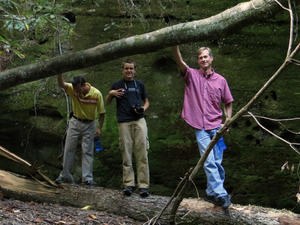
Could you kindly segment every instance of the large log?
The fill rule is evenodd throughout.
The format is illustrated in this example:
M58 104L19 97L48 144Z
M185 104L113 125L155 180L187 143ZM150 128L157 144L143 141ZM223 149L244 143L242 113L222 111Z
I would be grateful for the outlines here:
M232 31L238 27L242 27L246 24L252 24L255 20L272 16L281 9L275 0L252 0L250 1L241 3L218 14L205 19L175 25L151 32L122 39L102 44L92 48L56 57L35 63L11 69L0 73L0 90L2 90L24 83L44 78L68 71L89 67L108 61L126 56L137 54L143 54L154 51L174 45L208 39L216 39L227 32ZM287 3L287 0L282 0L281 3ZM299 0L294 2L299 5Z
M140 198L138 194L134 194L129 197L124 197L120 190L115 190L99 187L91 187L76 185L67 185L62 188L46 187L35 181L21 177L6 171L0 170L0 188L5 197L9 198L13 198L25 201L47 202L79 207L90 206L96 210L103 210L118 215L127 216L136 220L145 222L157 215L160 211L167 203L169 199L168 197L153 195L147 198ZM207 202L200 199L184 199L179 208L176 218L177 222L183 222L183 224L196 224L215 225L220 224L224 225L228 224L255 225L263 224L272 225L277 225L281 224L290 225L300 225L300 215L286 210L278 210L249 205L245 206L234 204L226 211ZM161 224L168 224L170 210L166 211L158 222Z

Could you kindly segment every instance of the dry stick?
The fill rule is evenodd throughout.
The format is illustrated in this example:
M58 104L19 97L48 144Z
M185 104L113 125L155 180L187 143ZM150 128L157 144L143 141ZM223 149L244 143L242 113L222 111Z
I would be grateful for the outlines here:
M175 225L176 223L176 213L178 208L180 204L183 199L183 195L185 191L190 185L192 183L188 182L185 182L180 191L176 197L171 210L170 221L170 225Z
M299 43L291 54L285 59L283 63L279 68L272 76L255 95L243 108L230 119L226 120L224 125L215 135L206 149L205 153L203 154L195 167L191 173L189 180L192 180L203 165L206 159L214 146L221 137L231 125L234 122L242 116L248 109L263 93L279 75L288 64L290 64L290 59L299 51L300 47L300 43ZM174 215L170 218L172 219L171 224L175 224L175 215L182 199L183 194L186 188L185 184L177 197L176 197L175 201L179 202L179 204L174 204L172 210L170 211L174 212Z
M161 216L163 213L167 208L175 197L178 195L180 188L182 188L183 184L184 186L188 179L188 177L189 177L192 170L192 169L191 167L187 173L186 173L184 177L177 186L174 192L173 193L173 194L165 206L155 218L152 224L151 220L153 219L150 220L149 224L154 225L156 224L158 220Z
M279 123L283 121L289 121L300 120L300 117L290 118L284 118L280 119L265 117L266 116L253 115L257 118L259 118L272 121L276 122L280 122ZM249 115L245 115L242 117L250 117Z
M280 119L276 119L262 116L254 115L252 115L256 118L259 118L271 121L278 122L278 124L284 128L286 130L291 133L296 135L300 134L300 132L296 132L291 130L287 128L288 127L281 122L288 121L300 120L300 118L294 118ZM250 117L249 115L245 115L242 117Z
M291 62L298 66L300 66L300 60L290 59Z
M287 53L287 57L289 56L291 51L293 40L293 34L294 30L293 28L294 22L293 13L291 5L291 1L289 0L288 1L289 8L288 10L290 17L290 26L291 30L290 28L289 44Z
M31 164L13 153L4 148L5 147L0 146L0 155L1 155L22 165L28 168L34 172L39 174L44 180L48 182L51 186L58 187L58 185L45 175L41 172L40 171L40 170L36 168Z
M259 122L251 112L248 112L248 113L255 121L261 128L275 137L285 143L289 145L294 151L300 155L300 152L292 145L300 145L299 143L292 143L282 138L274 133L268 129L266 128L260 123Z

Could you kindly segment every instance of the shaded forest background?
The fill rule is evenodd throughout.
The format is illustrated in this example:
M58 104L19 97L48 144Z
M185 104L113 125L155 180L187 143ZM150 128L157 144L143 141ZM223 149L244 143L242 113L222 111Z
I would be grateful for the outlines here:
M151 177L151 192L155 194L170 195L186 171L198 161L199 155L193 129L184 123L180 116L183 98L184 85L172 56L170 47L156 52L137 55L129 57L137 62L137 79L143 80L147 88L150 104L147 116L150 143L149 158ZM296 202L296 195L299 185L299 155L290 148L265 132L250 117L244 117L233 125L229 134L224 137L228 147L224 155L224 165L226 172L226 187L232 196L232 202L242 204L253 204L276 208L286 208L299 213L300 207ZM43 172L55 179L61 168L61 159L58 158L61 153L64 134L67 122L66 100L63 92L57 87L56 76L22 85L0 92L0 145L10 150L41 167ZM62 41L63 52L76 51L92 47L99 44L138 34L144 33L175 24L209 17L243 1L232 1L220 0L214 3L202 0L166 1L134 1L135 8L127 1L106 0L96 1L85 1L73 1L71 6L68 0L62 11L74 13L76 20L72 23L65 22L72 26L72 34ZM214 69L226 78L230 86L234 99L234 112L238 111L256 92L272 74L282 62L286 55L289 32L289 17L287 11L282 11L273 18L259 21L249 21L248 26L206 41L182 45L181 50L185 61L191 66L196 67L196 49L201 46L210 46L214 53ZM274 118L291 118L298 117L300 113L299 101L300 91L299 69L291 65L250 110L253 114ZM95 154L94 174L96 182L102 186L117 189L121 188L121 156L118 146L118 133L115 115L115 105L108 106L101 140L104 150ZM57 46L58 39L45 25L36 28L31 39L23 48L24 58L16 57L11 58L1 50L1 69L5 63L10 68L35 62L42 58L52 57L59 54ZM83 74L87 80L101 91L105 97L114 81L121 78L121 64L123 58L82 70L65 73L64 77L69 82L74 75ZM288 132L283 125L269 120L261 120L262 124L292 142L300 142L299 136ZM10 161L0 157L0 168L21 173L25 171ZM206 180L203 170L194 180L201 196L204 196ZM74 171L76 179L80 181L80 145L77 161ZM299 131L298 120L284 123L290 130ZM1 33L18 39L21 35L17 33L11 34L2 27ZM281 171L281 166L286 162L293 169ZM187 195L195 197L197 192L191 189ZM299 42L297 34L294 41Z

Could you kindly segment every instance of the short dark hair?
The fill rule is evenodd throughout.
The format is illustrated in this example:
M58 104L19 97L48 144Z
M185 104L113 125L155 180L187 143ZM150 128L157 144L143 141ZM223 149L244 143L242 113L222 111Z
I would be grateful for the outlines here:
M72 82L71 82L73 87L76 87L78 85L82 86L86 83L85 79L81 76L75 76L74 78L73 76Z
M129 59L127 59L123 61L122 64L122 69L123 69L125 64L127 63L132 64L134 65L134 69L136 69L136 64L133 60Z

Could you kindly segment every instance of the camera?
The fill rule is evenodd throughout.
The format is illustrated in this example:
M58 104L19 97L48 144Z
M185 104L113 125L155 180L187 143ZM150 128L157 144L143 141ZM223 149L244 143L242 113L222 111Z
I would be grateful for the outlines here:
M138 113L139 114L145 113L144 112L144 108L140 106L142 105L137 104L132 106L133 111Z

